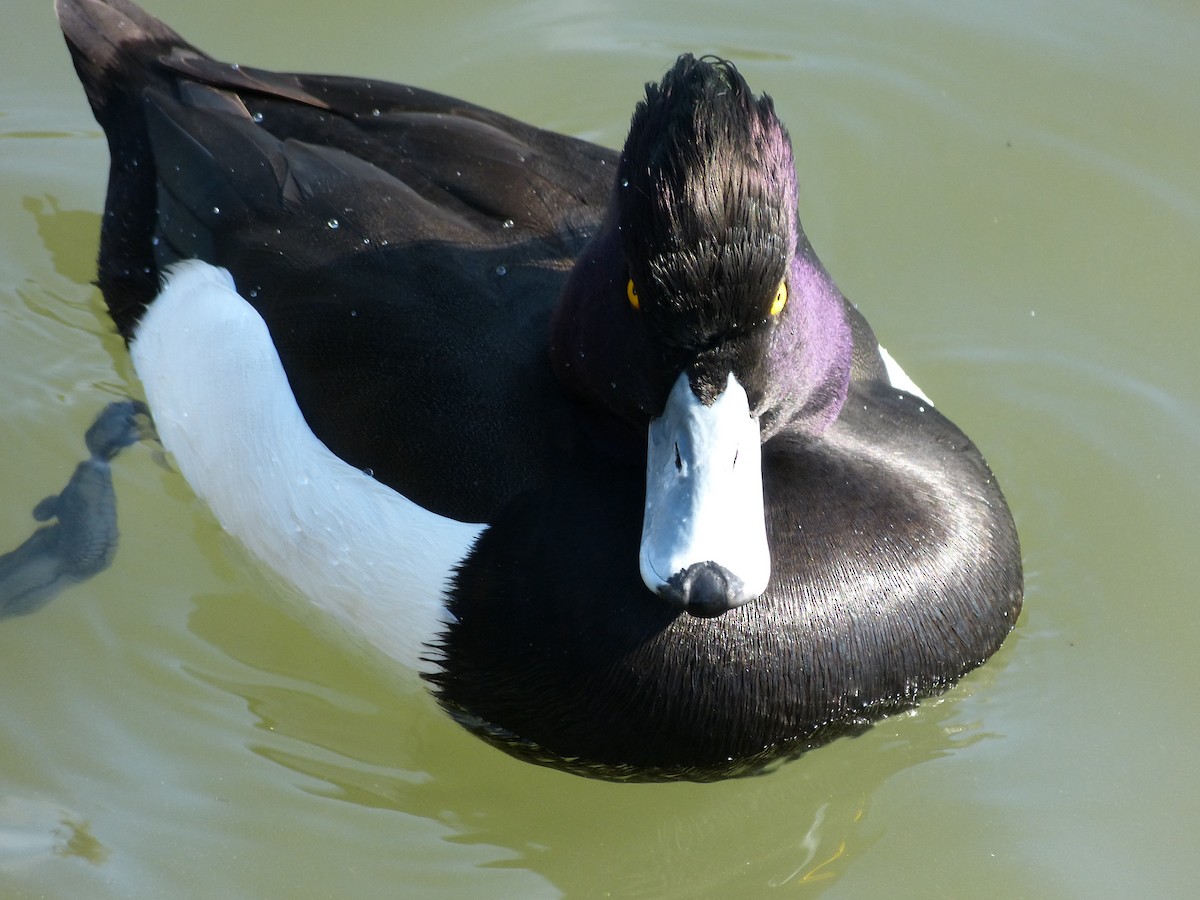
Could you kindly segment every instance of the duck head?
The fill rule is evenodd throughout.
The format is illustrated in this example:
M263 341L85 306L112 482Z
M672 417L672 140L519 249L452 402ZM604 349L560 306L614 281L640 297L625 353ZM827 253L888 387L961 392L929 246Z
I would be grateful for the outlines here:
M715 616L751 601L766 591L771 569L764 512L761 444L784 429L814 438L835 419L847 394L852 348L841 297L814 255L798 221L795 167L790 141L767 96L756 97L733 65L725 60L684 55L636 108L604 222L573 268L553 320L551 354L559 379L593 411L637 436L646 453L646 493L639 566L645 586L665 600L697 616Z

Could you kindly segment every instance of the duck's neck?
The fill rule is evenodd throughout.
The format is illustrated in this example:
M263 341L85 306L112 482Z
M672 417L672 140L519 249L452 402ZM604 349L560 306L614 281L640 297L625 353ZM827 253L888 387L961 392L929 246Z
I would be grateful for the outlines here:
M805 236L801 232L789 275L794 299L790 304L789 315L779 325L768 348L768 363L774 383L775 402L761 415L763 441L784 429L817 437L836 420L846 400L850 380L853 346L844 298L823 267Z

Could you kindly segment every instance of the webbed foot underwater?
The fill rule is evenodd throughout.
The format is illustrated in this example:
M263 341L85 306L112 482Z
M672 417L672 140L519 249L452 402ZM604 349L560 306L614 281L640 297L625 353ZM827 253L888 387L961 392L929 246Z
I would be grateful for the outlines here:
M987 660L1014 626L1022 601L1019 541L1004 497L978 449L909 382L823 268L800 225L792 144L768 97L755 95L730 61L683 55L637 104L620 152L543 130L453 98L379 81L270 72L217 62L127 0L58 0L57 9L77 70L112 154L97 279L117 327L126 338L164 446L224 527L355 638L420 674L446 710L485 739L536 762L608 778L712 778L744 771L909 705Z

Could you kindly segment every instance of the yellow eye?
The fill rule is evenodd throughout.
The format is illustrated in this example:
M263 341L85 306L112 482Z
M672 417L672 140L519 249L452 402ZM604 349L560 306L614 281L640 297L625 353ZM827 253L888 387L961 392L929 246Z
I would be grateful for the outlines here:
M786 283L782 280L778 286L777 291L769 311L771 316L778 316L782 311L786 305L788 294Z
M632 279L629 279L627 286L627 295L630 305L636 310L640 310L640 301L639 296Z

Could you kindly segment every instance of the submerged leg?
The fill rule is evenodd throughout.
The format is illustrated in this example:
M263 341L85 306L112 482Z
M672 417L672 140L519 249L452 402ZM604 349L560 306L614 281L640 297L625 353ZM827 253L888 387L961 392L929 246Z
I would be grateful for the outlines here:
M138 441L148 430L149 412L140 401L116 401L103 410L84 437L92 457L80 463L63 491L40 502L33 510L34 518L42 523L56 518L56 523L39 528L20 547L0 557L0 618L29 613L41 607L63 589L98 574L112 563L117 545L116 504L109 463L121 449Z

